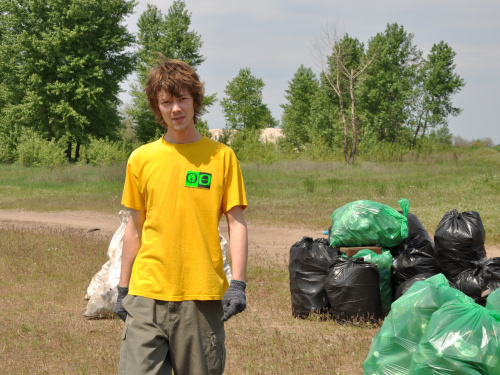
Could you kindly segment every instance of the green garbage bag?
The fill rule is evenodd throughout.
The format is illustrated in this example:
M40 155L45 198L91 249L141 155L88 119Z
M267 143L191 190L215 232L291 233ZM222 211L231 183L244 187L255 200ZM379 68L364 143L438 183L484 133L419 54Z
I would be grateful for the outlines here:
M469 300L458 300L445 303L434 313L428 323L427 329L420 342L416 351L413 356L409 373L417 375L430 374L477 374L500 375L500 311L492 311Z
M351 202L335 210L331 215L332 225L330 239L330 243L332 247L348 246L362 246L379 245L385 248L390 248L399 244L408 236L408 221L406 217L409 209L409 201L403 197L398 202L402 209L403 215L396 210L384 204L368 200L362 200Z
M369 262L377 265L380 278L380 286L382 309L383 314L386 315L390 311L392 302L392 292L391 269L393 259L389 250L384 250L381 255L367 249L363 249L353 256L352 258L364 258L364 262Z
M411 359L427 327L428 322L433 313L441 306L448 301L459 299L473 300L462 292L450 287L448 281L443 274L438 274L425 280L415 282L406 293L393 303L390 311L379 331L372 340L368 355L363 364L364 374L403 375L408 375L411 363Z
M500 288L499 288L489 294L487 298L486 304L486 308L490 310L493 310L500 311Z

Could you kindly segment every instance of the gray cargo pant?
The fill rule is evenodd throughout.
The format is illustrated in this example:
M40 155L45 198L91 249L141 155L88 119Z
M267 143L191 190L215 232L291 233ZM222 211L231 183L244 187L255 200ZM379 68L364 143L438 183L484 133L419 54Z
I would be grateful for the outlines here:
M123 332L119 364L119 375L139 375L146 374L171 375L173 370L175 375L219 375L223 373L225 362L225 339L224 324L220 321L223 314L222 301L190 301L174 302L160 301L138 296L129 295L124 299L123 304L128 313Z

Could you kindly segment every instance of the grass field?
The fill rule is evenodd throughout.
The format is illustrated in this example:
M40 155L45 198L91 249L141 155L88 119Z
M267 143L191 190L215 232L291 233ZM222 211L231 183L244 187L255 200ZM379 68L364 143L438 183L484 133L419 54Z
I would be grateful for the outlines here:
M116 374L123 322L116 319L88 320L82 317L86 304L83 298L91 278L107 259L105 255L109 240L98 235L74 230L41 230L29 231L13 227L0 228L2 248L0 255L0 295L2 323L0 327L0 375L40 374ZM226 322L226 346L228 353L225 374L359 374L372 338L377 331L376 327L343 326L331 321L322 321L294 319L291 314L287 259L253 258L249 268L247 298L250 306L247 311Z
M123 322L116 320L87 320L82 317L86 304L83 298L90 280L106 260L106 252L110 239L96 233L38 228L29 230L4 225L0 230L0 317L0 374L115 374ZM445 212L455 208L460 211L473 210L480 212L486 231L486 242L500 244L500 152L493 149L480 148L436 154L431 158L392 164L362 163L350 167L340 163L286 162L268 165L242 164L249 204L246 216L249 226L253 224L316 229L325 229L329 224L329 215L338 207L353 200L370 199L398 208L396 202L401 196L410 199L410 212L414 212L429 231L433 232ZM292 318L288 274L288 258L259 257L251 259L249 267L248 310L228 322L226 327L228 356L225 374L360 374L371 340L379 328L371 326L358 327L341 325L332 321L304 320ZM84 210L115 214L121 209L119 204L124 176L124 165L97 167L71 165L59 169L25 168L15 165L0 165L0 209L12 209L41 211Z
M500 244L500 151L483 147L462 149L444 152L414 161L385 164L369 162L348 166L342 163L328 162L292 161L269 164L242 164L249 204L246 214L248 222L254 224L308 228L316 230L325 229L330 225L330 215L337 208L351 201L362 199L374 200L398 209L397 200L402 197L409 199L411 212L417 215L428 231L433 233L444 214L453 209L460 211L474 210L479 212L486 230L486 242ZM121 209L120 202L125 170L124 164L101 167L71 165L56 169L38 168L24 168L17 165L0 165L0 208L18 209L40 211L87 210L115 214Z

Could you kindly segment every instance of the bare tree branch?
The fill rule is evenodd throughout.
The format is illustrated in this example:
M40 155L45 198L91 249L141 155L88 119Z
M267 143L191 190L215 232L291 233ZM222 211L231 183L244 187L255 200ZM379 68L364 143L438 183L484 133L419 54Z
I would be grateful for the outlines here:
M316 59L328 83L337 95L339 100L340 113L344 130L344 154L346 163L353 164L357 145L358 122L355 115L356 101L355 91L357 80L374 61L377 56L373 55L370 60L363 65L359 65L356 69L349 69L346 65L346 56L343 50L344 46L338 32L338 21L331 26L327 25L323 27L321 33L317 35L314 44ZM348 94L350 98L351 114L352 145L349 153L349 136L346 117L344 99ZM334 64L335 74L332 75L332 65ZM345 38L348 34L343 34Z

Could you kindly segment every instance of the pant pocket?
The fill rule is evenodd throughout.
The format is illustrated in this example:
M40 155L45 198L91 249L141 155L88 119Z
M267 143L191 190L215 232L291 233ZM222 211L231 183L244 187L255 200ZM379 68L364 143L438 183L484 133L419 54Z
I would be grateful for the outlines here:
M211 333L210 338L211 343L210 346L210 351L208 360L209 368L209 375L219 375L223 374L225 367L226 354L225 343L225 332L223 331Z
M129 324L125 323L124 328L122 334L122 340L125 340L126 338L128 328Z
M123 330L122 335L122 340L121 347L119 355L118 371L118 375L124 375L126 374L127 364L127 353L126 342L125 342L127 334L129 324L126 323Z

